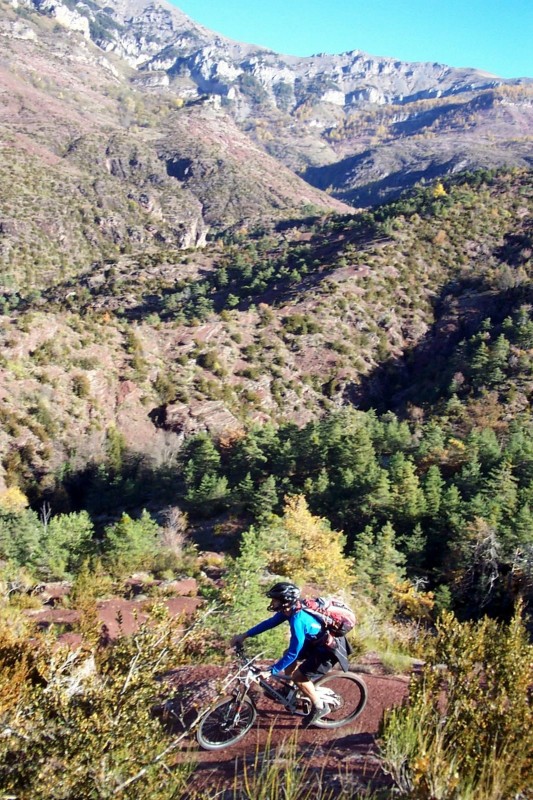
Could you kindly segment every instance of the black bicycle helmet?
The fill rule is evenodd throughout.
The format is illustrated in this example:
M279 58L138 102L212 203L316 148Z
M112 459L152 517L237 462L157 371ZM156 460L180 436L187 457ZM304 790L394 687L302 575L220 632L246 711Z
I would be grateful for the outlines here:
M287 582L280 582L275 584L266 592L266 596L272 599L276 599L288 604L293 604L300 598L300 589L295 584Z

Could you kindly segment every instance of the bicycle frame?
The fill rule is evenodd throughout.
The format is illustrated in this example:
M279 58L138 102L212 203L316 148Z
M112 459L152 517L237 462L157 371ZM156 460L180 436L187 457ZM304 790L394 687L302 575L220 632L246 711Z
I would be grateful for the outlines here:
M253 663L258 657L248 660L242 649L237 651L242 663L240 669L225 685L226 694L218 699L202 717L197 728L197 740L204 749L222 749L238 742L251 730L257 716L258 711L252 690L255 685L268 698L279 704L295 715L304 716L310 712L312 707L311 701L287 676L273 676L267 681L260 674L261 670ZM316 727L334 729L353 721L364 709L367 697L367 690L361 678L354 673L331 671L314 684L316 691L324 700L327 706L327 712L315 722Z
M256 657L250 661L246 657L243 650L236 650L243 663L240 671L233 679L239 685L232 690L235 697L242 701L247 695L256 706L254 695L250 691L255 683L268 698L277 702L283 706L291 713L298 715L305 715L310 711L311 701L301 693L298 687L289 678L272 676L271 680L274 684L257 675L260 671L253 663ZM281 686L278 690L276 683Z

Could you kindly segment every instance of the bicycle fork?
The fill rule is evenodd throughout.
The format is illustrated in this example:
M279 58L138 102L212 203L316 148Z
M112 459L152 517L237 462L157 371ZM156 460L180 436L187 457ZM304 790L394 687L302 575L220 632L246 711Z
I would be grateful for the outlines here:
M225 716L224 723L224 727L229 730L235 727L239 724L244 703L243 702L245 695L240 691L234 698L233 702L230 705Z

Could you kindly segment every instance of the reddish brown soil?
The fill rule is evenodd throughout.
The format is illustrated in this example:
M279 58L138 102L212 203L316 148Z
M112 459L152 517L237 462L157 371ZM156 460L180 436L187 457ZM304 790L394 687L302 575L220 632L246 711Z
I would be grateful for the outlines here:
M153 601L143 596L136 599L129 599L118 597L98 601L97 613L101 626L103 640L114 640L124 635L129 635L137 631L148 618L147 610ZM80 619L80 611L60 606L55 606L55 602L60 601L65 592L50 594L49 589L50 585L45 585L41 594L46 600L42 608L25 611L27 615L42 631L52 627L64 631L57 636L58 643L77 648L82 642L81 635L72 632L72 628L76 626ZM193 578L168 584L169 593L173 592L174 596L165 597L158 601L165 605L172 617L187 619L193 616L195 611L203 604L203 600L196 596L197 583Z
M194 760L196 767L189 781L191 797L205 790L206 797L213 797L213 787L219 787L219 800L236 800L239 796L236 790L256 775L265 760L283 762L283 747L293 744L302 768L306 770L306 777L328 787L336 794L344 785L354 791L391 785L380 767L376 737L384 710L400 704L407 697L409 676L386 675L378 659L368 654L360 665L352 665L352 670L359 673L367 686L368 702L362 714L351 724L336 730L326 730L317 728L303 729L301 718L294 716L259 693L255 694L259 713L254 727L240 743L220 751L207 751L200 748L193 733L185 739L177 758L177 762ZM197 711L205 708L220 695L224 681L232 671L228 666L189 666L180 668L166 676L166 685L175 688L183 708L174 705L170 732L177 735L183 731L175 716L185 716L185 722L192 720L185 712L194 703ZM144 617L142 599L114 598L99 604L100 620L111 638L135 631ZM42 627L58 624L70 628L72 610L61 608L48 608L30 613ZM171 614L178 616L192 614L200 601L198 597L175 596L166 600ZM64 633L59 639L75 647L80 645L80 634ZM121 625L116 621L120 611Z
M254 727L240 743L220 751L205 751L198 746L192 734L178 760L194 758L197 766L190 780L191 792L220 786L221 798L234 798L234 787L243 785L246 775L250 778L257 772L265 759L283 758L279 748L293 741L301 764L310 780L314 779L336 791L346 784L353 788L375 788L388 785L388 779L381 769L377 755L376 735L385 709L400 704L407 696L409 677L361 673L368 690L368 702L362 714L351 724L336 730L308 729L302 728L301 719L290 714L261 695L256 695L259 713ZM170 680L179 686L186 675L189 690L192 684L198 687L198 697L201 705L212 687L224 679L228 673L227 669L218 667L180 669Z

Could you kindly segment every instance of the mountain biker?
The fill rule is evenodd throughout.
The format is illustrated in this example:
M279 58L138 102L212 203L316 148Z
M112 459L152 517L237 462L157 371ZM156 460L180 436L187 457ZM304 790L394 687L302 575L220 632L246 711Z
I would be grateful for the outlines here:
M246 638L258 635L288 621L291 633L289 645L283 656L268 669L261 672L262 678L282 673L294 681L302 692L311 700L312 706L310 713L304 718L304 727L310 726L329 712L330 708L318 695L313 682L326 674L337 662L344 671L348 670L349 645L344 637L337 638L335 650L324 645L324 626L317 618L303 609L299 604L300 590L295 584L288 582L278 582L265 593L271 601L267 610L275 612L273 616L256 625L244 633L233 637L230 643L234 646L242 644Z

